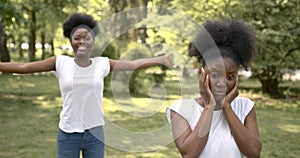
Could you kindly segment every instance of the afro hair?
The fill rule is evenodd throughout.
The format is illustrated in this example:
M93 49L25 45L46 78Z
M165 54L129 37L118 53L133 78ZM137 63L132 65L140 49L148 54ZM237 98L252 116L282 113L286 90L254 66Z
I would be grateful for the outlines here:
M85 28L89 29L90 32L91 30L94 38L100 31L100 30L97 24L97 21L94 20L92 16L86 14L76 13L74 14L73 14L64 22L63 27L63 33L64 37L71 39L71 36L74 31L75 31L74 29L79 27L82 26Z
M212 51L207 51L216 45L220 52L222 57L226 56L233 59L238 65L243 65L247 69L256 53L256 48L255 35L253 29L248 25L246 25L242 20L232 19L234 20L214 21L207 21L204 26L205 31L201 32L194 41L190 43L188 47L189 55L197 57L199 63L202 59L202 63L205 65L204 57L205 53L211 52ZM213 43L208 41L208 35L215 42Z

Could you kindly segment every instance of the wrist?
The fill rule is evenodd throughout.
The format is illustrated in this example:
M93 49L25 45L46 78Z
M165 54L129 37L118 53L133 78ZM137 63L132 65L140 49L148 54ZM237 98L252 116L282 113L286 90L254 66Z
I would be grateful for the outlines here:
M232 108L231 107L229 103L224 103L223 106L223 110L227 110Z
M166 64L165 61L165 56L159 56L158 58L158 62L161 64L165 65Z
M210 110L214 110L216 106L216 104L209 104L205 106L205 109Z

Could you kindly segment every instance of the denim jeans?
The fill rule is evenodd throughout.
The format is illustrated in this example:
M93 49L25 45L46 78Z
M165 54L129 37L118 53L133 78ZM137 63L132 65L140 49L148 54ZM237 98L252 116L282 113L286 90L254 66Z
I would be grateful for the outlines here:
M87 130L83 133L66 133L60 129L58 129L57 144L57 157L60 158L79 158L80 156L80 151L82 151L82 154L83 158L103 158L104 156L105 143L104 142L104 134L103 126L98 127Z

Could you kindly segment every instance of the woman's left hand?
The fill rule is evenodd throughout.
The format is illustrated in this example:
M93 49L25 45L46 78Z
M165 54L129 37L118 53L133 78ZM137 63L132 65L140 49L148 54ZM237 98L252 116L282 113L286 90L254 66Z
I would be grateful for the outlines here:
M239 94L238 90L239 86L238 78L237 80L236 78L236 83L232 90L225 96L221 103L223 109L225 107L230 107L231 103Z
M171 67L174 63L174 54L170 53L168 53L162 56L162 64L167 65L165 66Z

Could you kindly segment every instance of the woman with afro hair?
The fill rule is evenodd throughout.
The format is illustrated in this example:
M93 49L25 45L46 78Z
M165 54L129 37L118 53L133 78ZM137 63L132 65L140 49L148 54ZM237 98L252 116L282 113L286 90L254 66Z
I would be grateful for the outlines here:
M14 62L8 63L0 63L0 71L2 72L26 74L30 73L52 71L56 71L56 75L59 81L60 90L63 101L62 112L61 110L59 125L57 143L57 154L58 158L79 158L81 150L84 158L99 158L104 157L104 134L103 130L104 120L102 105L103 89L103 79L108 75L110 71L121 71L141 69L159 64L170 65L173 63L173 54L168 54L153 58L137 59L132 61L120 60L113 60L106 57L98 57L90 58L90 55L93 50L95 37L100 31L96 22L91 15L75 13L66 20L63 25L63 33L65 37L69 39L75 56L74 58L64 55L54 56L44 60L40 61L25 63Z
M189 55L196 56L203 66L200 70L201 74L201 78L199 82L200 97L191 99L183 99L176 101L170 106L166 110L167 117L172 127L173 136L177 147L182 157L217 158L222 157L235 158L248 157L250 158L259 157L262 145L259 135L254 104L250 99L243 97L238 97L238 89L239 85L238 76L238 72L240 65L246 68L249 66L252 59L255 55L255 36L253 30L241 20L226 20L222 21L207 21L204 27L206 31L202 32L194 41L189 44ZM208 37L214 41L212 45L209 41Z

